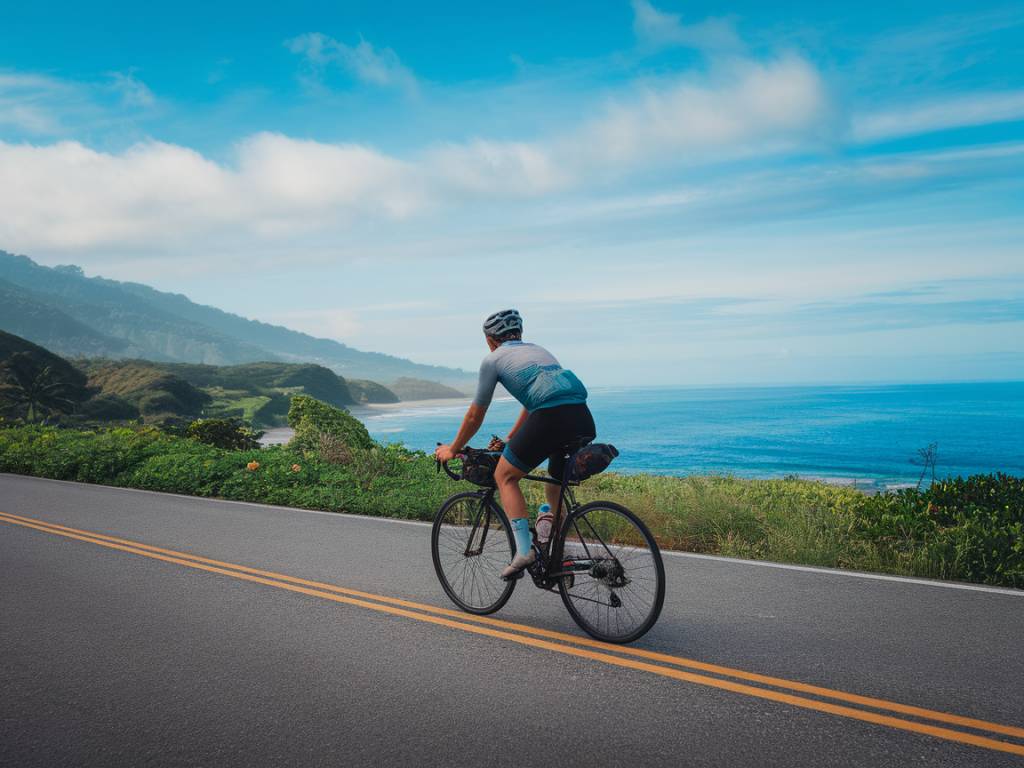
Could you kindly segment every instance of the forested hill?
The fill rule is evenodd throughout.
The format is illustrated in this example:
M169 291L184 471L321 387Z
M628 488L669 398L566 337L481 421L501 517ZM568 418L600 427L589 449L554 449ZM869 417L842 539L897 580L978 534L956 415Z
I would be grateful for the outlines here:
M196 304L183 295L162 292L145 285L87 276L76 266L44 267L27 257L0 251L0 327L63 355L81 355L223 365L263 361L311 362L323 365L348 378L352 377L386 382L409 376L463 388L472 385L473 375L463 370L414 363L408 360L379 353L356 350L344 344L238 316L212 307Z

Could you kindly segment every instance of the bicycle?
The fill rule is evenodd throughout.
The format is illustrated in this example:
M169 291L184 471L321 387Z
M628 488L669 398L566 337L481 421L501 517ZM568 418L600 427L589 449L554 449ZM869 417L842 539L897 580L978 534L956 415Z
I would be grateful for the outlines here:
M560 498L547 542L539 542L534 526L530 526L537 559L527 570L536 587L553 593L557 589L568 612L581 629L598 640L613 643L631 643L645 634L656 622L663 606L665 587L664 567L658 546L645 524L629 509L607 500L578 504L573 490L584 478L572 478L575 454L586 445L568 443L564 448L568 468L562 480L528 473L523 479L560 486ZM507 516L496 499L493 474L500 452L466 448L457 458L458 468L439 461L436 466L454 480L468 479L482 488L452 495L440 507L433 524L431 544L434 567L443 588L450 599L464 611L482 616L496 612L507 603L523 573L506 582L499 577L515 550L515 541ZM479 470L482 461L488 471Z

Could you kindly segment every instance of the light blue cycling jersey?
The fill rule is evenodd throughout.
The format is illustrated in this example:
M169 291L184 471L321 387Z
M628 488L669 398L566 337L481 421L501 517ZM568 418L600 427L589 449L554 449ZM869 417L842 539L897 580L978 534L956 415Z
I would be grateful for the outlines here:
M503 343L485 358L480 367L478 388L473 403L486 408L491 402L496 385L499 381L529 412L562 405L586 403L587 391L582 383L570 370L563 369L551 353L536 344L525 343L520 340L511 340Z

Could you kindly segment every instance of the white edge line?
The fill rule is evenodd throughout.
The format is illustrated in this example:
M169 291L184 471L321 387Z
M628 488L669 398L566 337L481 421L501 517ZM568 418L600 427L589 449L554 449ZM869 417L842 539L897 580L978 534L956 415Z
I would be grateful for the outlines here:
M974 591L1018 597L1024 597L1024 590L992 586L872 573L819 566L811 566L745 559L716 555L661 549L662 554L669 557L697 559L757 567L764 567L833 576L902 583L933 587ZM318 515L359 521L418 526L432 526L431 522L297 508L253 502L190 495L81 482L6 473L0 473L0 478L14 478L30 481L42 481L68 485L107 489L122 492L130 492L219 504L230 504L274 510Z

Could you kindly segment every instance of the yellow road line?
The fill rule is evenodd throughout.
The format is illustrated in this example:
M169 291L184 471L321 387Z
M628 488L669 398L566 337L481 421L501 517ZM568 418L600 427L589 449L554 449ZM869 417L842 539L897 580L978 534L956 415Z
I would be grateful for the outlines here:
M419 604L362 593L379 602L372 602L338 593L344 588L335 587L330 590L289 583L293 578L269 578L248 572L257 570L226 563L212 565L216 561L158 548L70 528L7 513L0 513L0 521L125 552L337 602L495 638L519 644L592 660L794 706L985 748L1024 756L1024 746L1009 743L974 734L902 719L721 679L709 677L606 653L587 650L483 626L465 623L466 614L451 612L459 617L459 621L381 603L390 602L415 606ZM1005 728L1011 727L964 718L970 722ZM633 650L607 644L599 644L615 651ZM562 635L577 644L584 638ZM510 627L523 627L537 633L534 628L509 623Z
M357 590L181 552L108 535L69 527L0 511L0 518L8 517L106 541L125 544L135 548L161 553L314 588L456 618L461 621L468 621L603 650L782 688L949 724L997 733L1024 739L1024 728L1005 725L798 682L643 649L606 643L589 638L439 607L407 600Z

